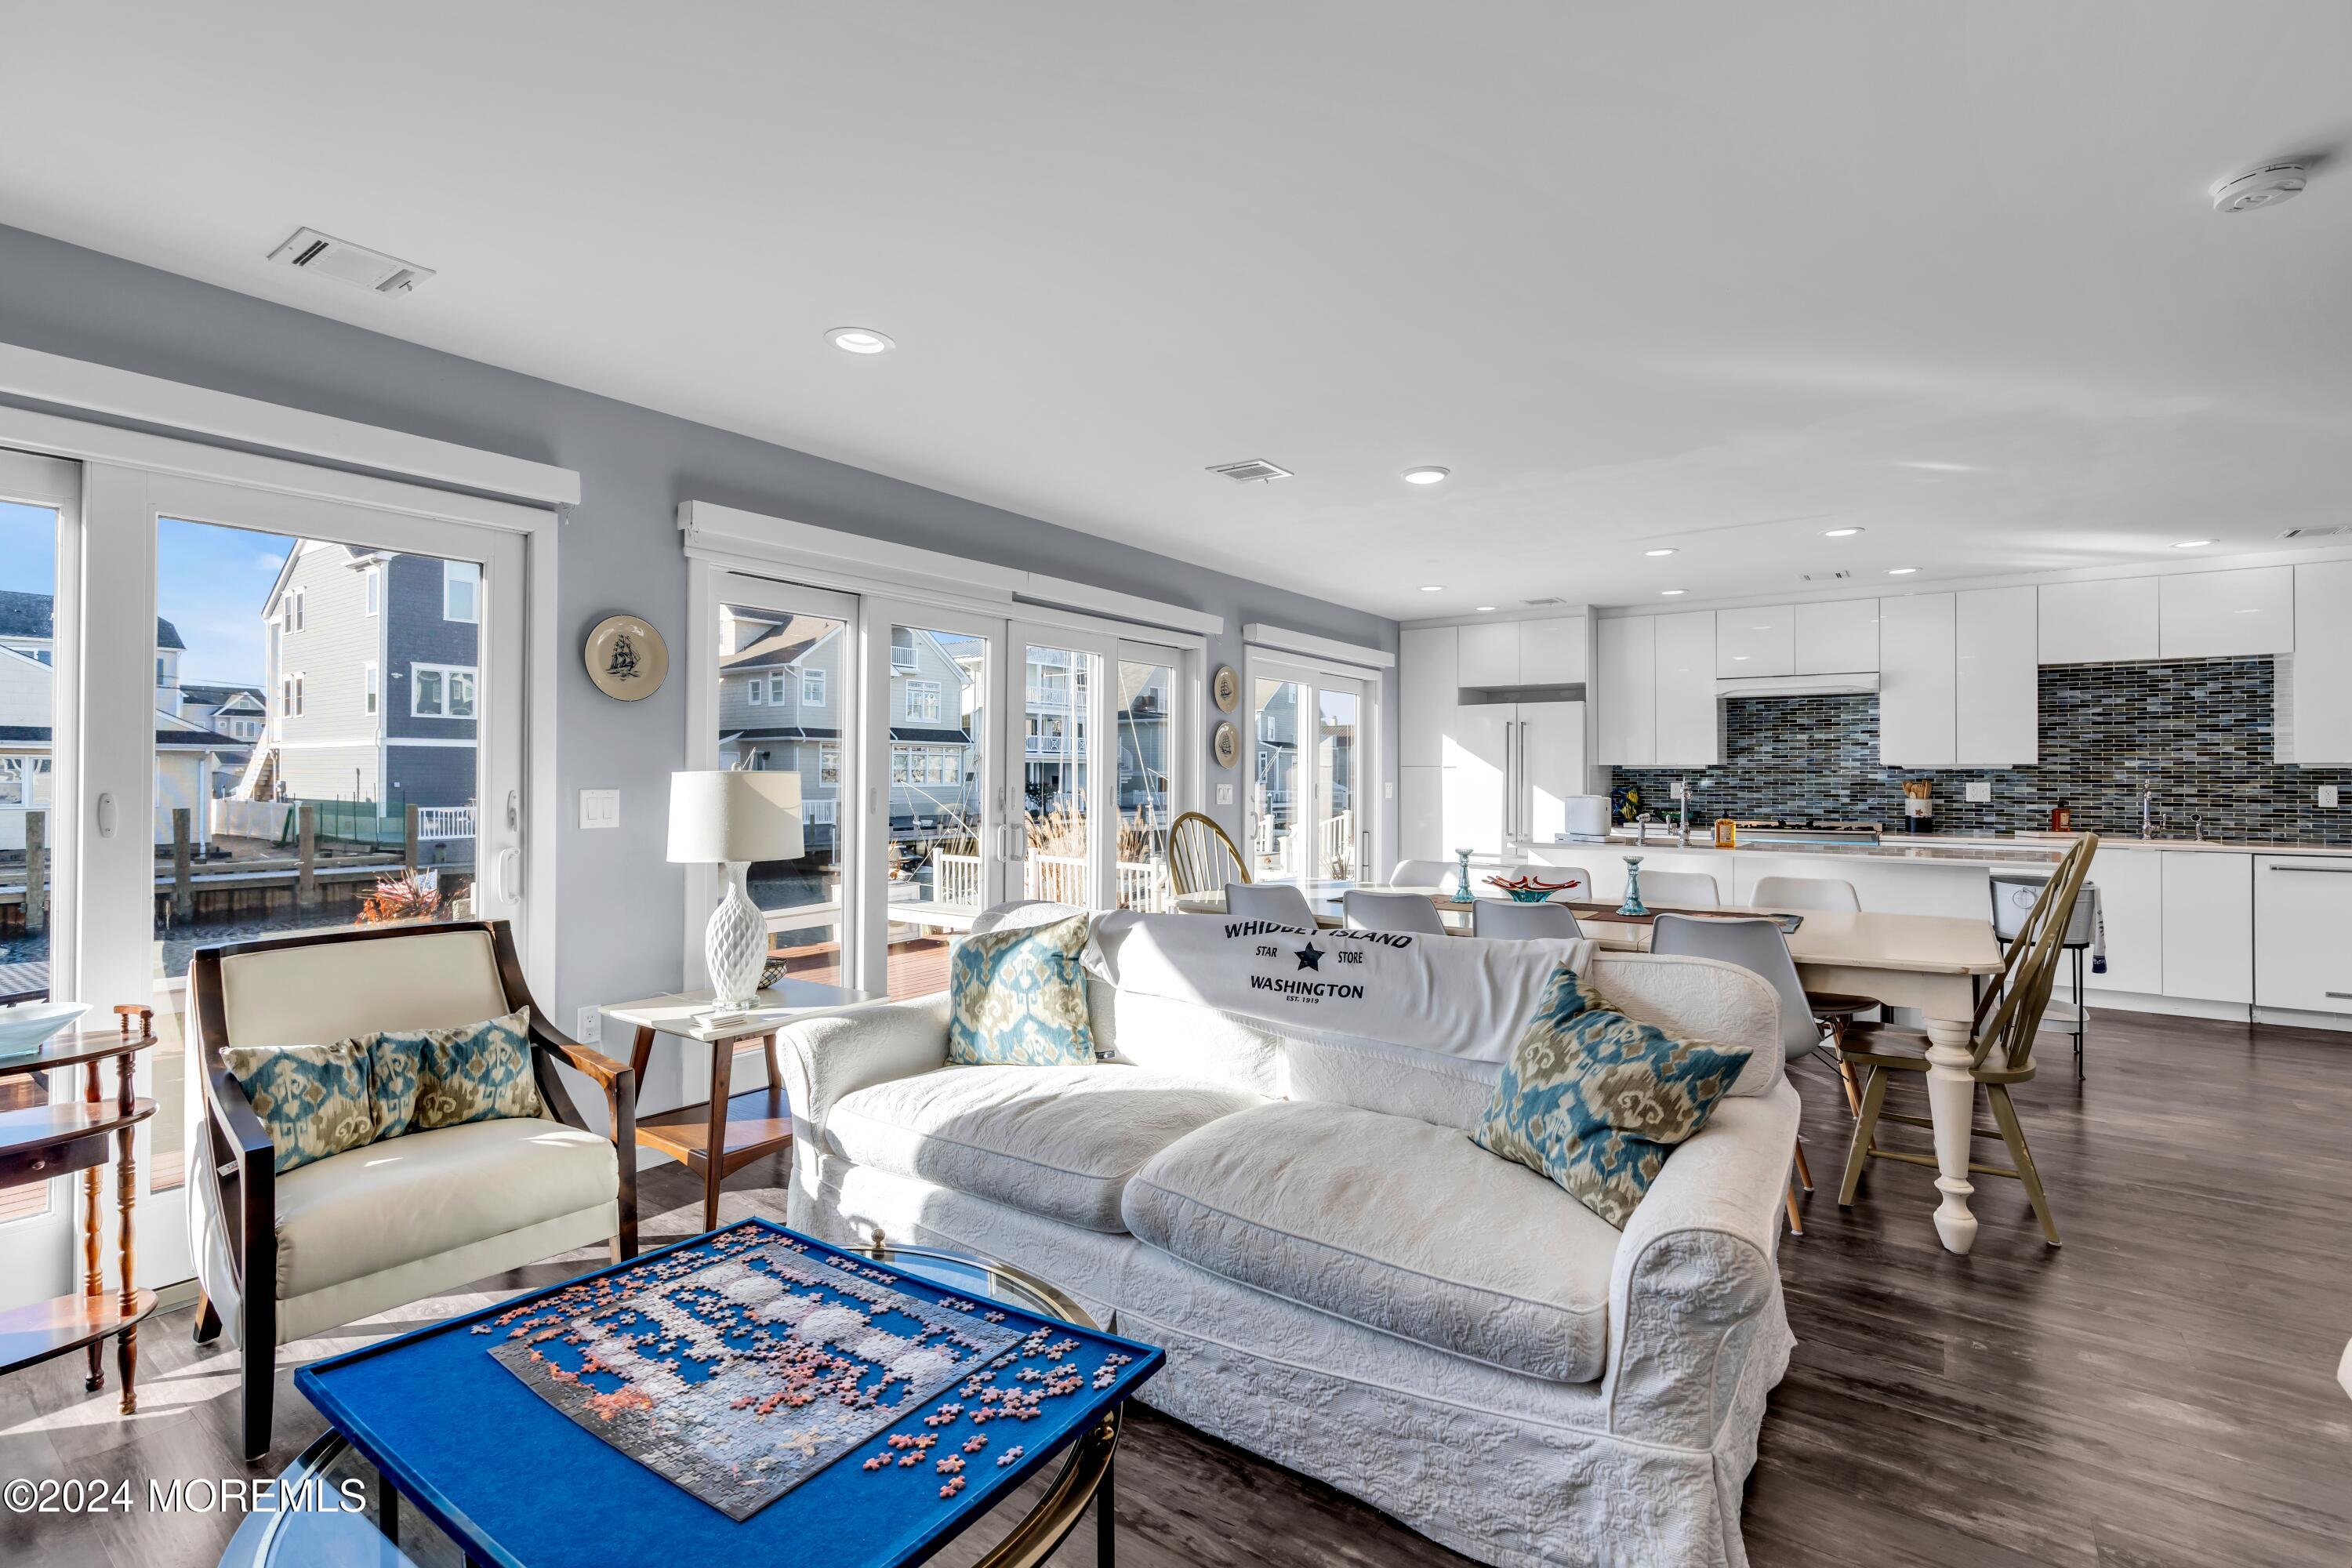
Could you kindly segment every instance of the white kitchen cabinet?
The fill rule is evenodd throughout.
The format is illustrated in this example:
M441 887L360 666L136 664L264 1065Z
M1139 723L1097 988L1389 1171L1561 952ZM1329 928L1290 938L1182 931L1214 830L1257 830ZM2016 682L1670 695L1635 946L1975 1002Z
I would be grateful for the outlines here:
M1721 762L1722 709L1716 691L1719 616L1702 611L1654 617L1654 765L1707 767Z
M1399 653L1400 761L1402 767L1443 765L1444 736L1458 700L1457 650L1459 627L1404 629L1401 634Z
M1583 616L1524 621L1518 624L1520 684L1528 686L1557 686L1583 683L1587 680L1586 633L1587 622Z
M2102 843L2088 871L2088 881L2097 887L2106 941L2107 966L2104 973L2086 973L2087 988L2157 995L2164 994L2164 911L2162 852L2149 849L2121 848ZM2072 982L2070 963L2060 969L2062 983Z
M1792 626L1794 673L1800 675L1874 672L1879 669L1879 602L1875 599L1808 603L1794 605Z
M1458 686L1469 689L1511 688L1521 684L1519 624L1513 622L1491 622L1458 627Z
M1880 736L1882 763L1891 766L1919 767L1951 766L1957 763L1956 604L1953 593L1939 593L1883 598L1880 602Z
M1443 843L1444 767L1430 765L1403 765L1399 768L1399 858L1445 859L1454 847Z
M2251 857L2253 866L2255 950L2254 1000L2260 1006L2336 1013L2352 1012L2352 858L2260 854Z
M1780 677L1795 673L1794 634L1795 607L1789 605L1720 610L1714 615L1713 639L1716 656L1714 673L1722 678Z
M1599 620L1595 637L1596 670L1591 686L1596 705L1596 763L1631 766L1653 765L1655 760L1655 636L1657 616L1622 616Z
M2159 580L2159 658L2168 658L2253 656L2291 652L2295 650L2294 567L2285 565L2168 575Z
M2173 998L2250 1005L2254 995L2253 889L2251 855L2230 851L2162 850L2163 994Z
M2087 582L2048 584L2041 585L2038 614L2040 663L2048 665L2152 660L2159 657L2159 578L2141 577Z
M1481 857L1501 857L1507 847L1506 784L1512 773L1510 752L1515 704L1461 704L1448 731L1440 787L1442 835L1449 840L1443 847L1446 854L1466 847Z
M2038 684L2036 588L2025 586L1959 592L1955 597L1955 760L1962 766L2018 766L2038 762Z
M1517 721L1520 727L1514 755L1518 774L1511 807L1517 815L1514 850L1522 850L1530 844L1552 842L1567 830L1566 798L1586 793L1584 758L1584 703L1570 701L1539 701L1517 704Z
M2305 767L2352 767L2352 561L2305 564L2294 566L2294 652L2278 660L2277 700L2281 710L2276 727L2278 761Z

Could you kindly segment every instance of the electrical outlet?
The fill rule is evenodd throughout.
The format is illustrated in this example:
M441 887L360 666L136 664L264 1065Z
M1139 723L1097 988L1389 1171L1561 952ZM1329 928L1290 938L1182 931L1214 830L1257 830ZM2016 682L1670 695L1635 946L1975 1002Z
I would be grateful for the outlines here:
M604 829L615 828L619 826L620 793L617 789L594 790L583 789L580 793L579 826L583 829Z
M1669 792L1669 798L1675 800L1683 800L1685 795L1685 788L1684 781L1677 779L1670 782Z
M601 1010L593 1005L579 1008L573 1037L578 1043L585 1045L601 1044Z
M1972 803L1988 803L1993 798L1990 781L1967 781L1965 792L1966 801Z
M1229 806L1234 803L1234 786L1228 783L1221 783L1216 787L1216 805Z
M2332 784L2322 784L2317 787L2317 805L2322 808L2336 808L2338 805L2338 786Z

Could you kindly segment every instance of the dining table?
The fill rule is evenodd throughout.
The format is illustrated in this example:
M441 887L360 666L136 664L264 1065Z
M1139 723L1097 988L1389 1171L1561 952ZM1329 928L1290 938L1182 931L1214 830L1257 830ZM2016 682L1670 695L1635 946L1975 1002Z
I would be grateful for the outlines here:
M1974 1245L1979 1225L1969 1205L1974 1191L1969 1170L1977 1085L1970 1075L1977 1005L1980 985L2002 968L2003 955L1989 919L1862 911L1777 911L1764 909L1650 907L1643 915L1623 915L1616 904L1560 899L1574 910L1584 934L1608 952L1647 952L1654 915L1664 912L1711 918L1770 917L1780 920L1801 979L1808 991L1868 994L1889 1006L1917 1009L1929 1042L1926 1082L1937 1166L1934 1226L1946 1250L1965 1255ZM1457 900L1452 887L1362 883L1355 886L1427 895L1452 934L1469 938L1475 900L1502 896L1481 893L1469 904ZM1306 889L1319 926L1344 927L1343 887L1319 882ZM1223 913L1223 895L1220 891L1181 895L1173 901L1177 913Z

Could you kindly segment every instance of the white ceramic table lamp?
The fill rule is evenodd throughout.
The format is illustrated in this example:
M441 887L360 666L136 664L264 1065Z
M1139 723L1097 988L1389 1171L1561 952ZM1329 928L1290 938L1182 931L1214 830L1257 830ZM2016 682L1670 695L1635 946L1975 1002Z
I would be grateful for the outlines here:
M706 928L706 963L715 1000L722 1005L743 1006L754 999L765 959L767 932L763 918L746 892L745 875L750 863L798 858L803 852L799 775L783 772L695 771L672 774L667 859L677 863L716 863L722 867L724 889Z

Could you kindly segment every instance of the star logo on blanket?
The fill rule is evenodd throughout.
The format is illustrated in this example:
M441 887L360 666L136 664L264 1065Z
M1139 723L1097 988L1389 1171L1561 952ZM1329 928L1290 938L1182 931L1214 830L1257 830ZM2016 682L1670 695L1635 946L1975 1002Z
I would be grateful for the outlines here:
M1325 955L1322 951L1315 947L1311 941L1297 951L1298 969L1303 970L1316 970L1319 973L1320 959Z

